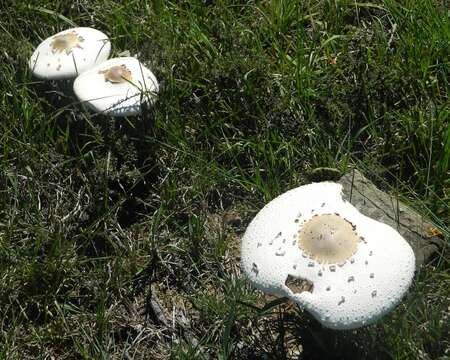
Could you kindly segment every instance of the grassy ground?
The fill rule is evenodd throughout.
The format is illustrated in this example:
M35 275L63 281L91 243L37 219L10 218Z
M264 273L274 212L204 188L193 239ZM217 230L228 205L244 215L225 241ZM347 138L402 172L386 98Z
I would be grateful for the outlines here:
M75 0L3 1L0 13L0 359L285 359L377 358L382 359L448 359L450 355L450 280L448 252L446 248L418 273L410 293L392 314L373 326L350 332L333 332L322 328L304 312L288 303L277 304L250 288L239 271L239 239L250 220L267 201L288 189L308 182L308 174L314 167L327 166L343 171L356 167L436 222L448 244L450 209L449 45L450 31L447 0L354 2L349 0L262 1L208 0L163 1ZM71 83L47 83L33 79L27 67L27 58L42 39L73 25L94 27L111 36L114 56L128 49L153 69L163 88L156 106L142 117L123 119L94 116L83 109L71 93Z

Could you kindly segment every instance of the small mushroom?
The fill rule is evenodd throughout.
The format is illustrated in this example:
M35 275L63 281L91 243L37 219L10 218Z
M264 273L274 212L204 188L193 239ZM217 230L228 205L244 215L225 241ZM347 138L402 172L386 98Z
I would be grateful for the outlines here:
M65 30L44 40L34 51L29 61L29 66L35 76L39 78L56 80L61 79L70 79L75 77L107 59L111 50L111 45L107 36L100 31L92 28L82 27L78 27Z
M241 248L242 267L249 280L259 289L270 294L288 297L308 311L326 327L336 329L353 329L372 323L393 309L408 289L412 281L415 267L415 258L412 249L396 230L385 224L376 221L363 215L352 205L341 198L342 185L330 182L323 182L298 187L279 196L266 205L250 223L242 239ZM297 235L297 246L279 243L280 247L275 250L269 243L279 231L288 236ZM285 281L289 278L299 279L311 283L311 290L299 292L289 287ZM300 223L295 221L299 212L304 213L305 221ZM252 263L258 263L258 275L251 271ZM283 256L276 256L283 251Z
M159 88L157 80L153 73L134 57L120 57L110 59L84 73L75 79L74 86L74 91L79 100L85 104L96 113L101 113L113 116L129 116L139 114L142 110L142 104L145 103L152 105L156 99L156 94Z

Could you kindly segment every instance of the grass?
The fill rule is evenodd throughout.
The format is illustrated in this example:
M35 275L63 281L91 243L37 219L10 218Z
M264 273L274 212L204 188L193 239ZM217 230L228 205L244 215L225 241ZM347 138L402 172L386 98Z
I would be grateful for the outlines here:
M267 201L290 188L309 182L308 175L315 167L333 167L343 172L356 166L380 186L396 194L436 223L448 245L450 211L449 43L450 25L445 0L356 2L348 0L187 1L37 1L32 4L8 1L0 10L0 90L0 359L208 359L302 358L447 359L450 355L449 329L450 283L448 246L418 273L408 296L393 313L375 325L352 332L334 332L324 329L304 312L290 304L271 301L249 287L239 271L239 239L252 217ZM35 45L53 33L75 25L95 27L111 37L114 56L128 49L152 69L163 86L156 106L138 118L116 119L88 114L73 97L70 83L47 83L33 78L26 63ZM150 303L156 297L168 323Z

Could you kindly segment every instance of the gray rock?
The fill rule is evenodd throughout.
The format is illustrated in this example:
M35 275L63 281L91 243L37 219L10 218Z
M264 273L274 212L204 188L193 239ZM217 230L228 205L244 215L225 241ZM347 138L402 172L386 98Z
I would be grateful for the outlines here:
M376 220L389 225L397 230L406 239L413 249L416 257L416 269L419 269L431 256L443 246L443 240L433 234L434 225L422 215L403 203L396 197L378 189L371 181L366 178L357 170L354 170L349 173L345 174L338 182L343 185L344 198L349 201L363 214Z

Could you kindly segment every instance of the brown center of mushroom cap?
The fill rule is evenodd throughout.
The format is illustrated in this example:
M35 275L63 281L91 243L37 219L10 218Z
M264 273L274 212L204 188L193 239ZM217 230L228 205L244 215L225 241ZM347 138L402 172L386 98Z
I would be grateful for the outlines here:
M299 231L299 247L308 255L320 263L340 263L345 261L349 258L356 252L358 241L358 236L354 230L354 226L347 220L336 214L325 214L314 216L301 227Z
M72 49L76 47L81 48L80 43L85 40L74 31L70 32L62 35L55 36L50 44L53 53L57 52L61 54L64 50L68 55L72 50Z
M102 71L99 71L100 74L104 74L105 81L108 81L112 83L117 83L128 82L132 81L132 74L130 70L123 64L122 65L112 66L112 67Z

